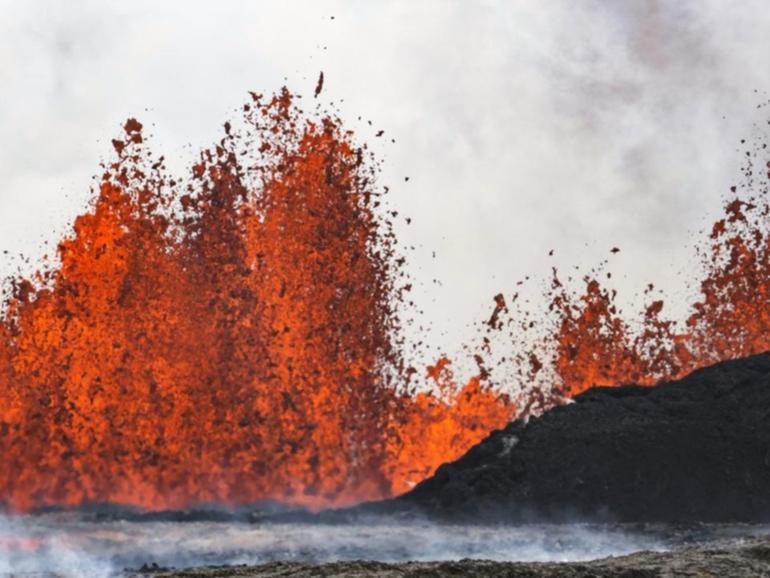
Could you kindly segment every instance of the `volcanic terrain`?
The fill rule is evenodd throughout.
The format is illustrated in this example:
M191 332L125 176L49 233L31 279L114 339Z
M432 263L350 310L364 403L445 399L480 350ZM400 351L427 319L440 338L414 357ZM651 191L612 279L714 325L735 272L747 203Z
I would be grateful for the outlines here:
M495 432L456 461L441 466L434 475L400 498L365 507L369 510L407 512L444 520L515 522L532 519L570 520L605 519L624 521L703 522L766 521L770 514L770 354L764 354L723 362L691 373L687 377L652 388L631 385L611 388L595 387L575 397L573 401L528 420L517 420Z
M278 562L255 566L212 567L186 570L149 569L138 574L158 578L201 578L252 577L256 578L355 577L366 576L388 578L459 576L472 577L547 578L648 578L682 576L722 576L756 578L770 576L770 540L759 539L740 544L716 546L693 546L670 552L640 552L631 555L588 562L546 563L498 562L468 559L454 562L412 562L393 564L368 561L339 562L317 565L288 562Z

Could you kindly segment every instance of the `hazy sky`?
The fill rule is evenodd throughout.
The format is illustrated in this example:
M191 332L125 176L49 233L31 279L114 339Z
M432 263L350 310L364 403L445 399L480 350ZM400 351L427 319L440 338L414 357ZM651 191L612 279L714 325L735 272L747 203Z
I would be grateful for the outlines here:
M488 314L494 293L511 291L516 280L530 273L543 279L553 264L590 266L607 257L613 245L622 251L611 259L619 287L630 295L649 279L681 293L692 256L693 235L715 217L721 196L738 177L740 139L753 134L769 112L755 109L768 95L770 12L762 1L486 1L210 1L0 0L0 248L39 258L45 251L42 240L57 241L84 207L99 161L111 154L110 140L129 115L151 126L153 148L181 172L197 150L220 137L222 123L246 100L248 90L269 93L283 86L310 96L320 70L325 73L324 101L335 101L347 124L372 145L384 164L383 184L391 185L393 206L414 221L399 232L404 243L417 245L410 265L417 282L416 299L425 310L432 342L451 352L471 334L465 327ZM397 141L372 138L378 129ZM0 273L10 273L9 261L0 264Z

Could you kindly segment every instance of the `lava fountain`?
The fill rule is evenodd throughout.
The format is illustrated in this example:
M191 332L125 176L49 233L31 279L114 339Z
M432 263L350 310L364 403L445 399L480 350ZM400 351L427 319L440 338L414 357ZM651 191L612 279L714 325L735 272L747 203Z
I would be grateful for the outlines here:
M488 336L473 355L480 370L470 380L455 380L446 357L420 371L405 364L399 307L408 291L388 212L382 207L375 160L333 114L305 114L287 90L269 99L252 94L237 128L226 122L222 140L202 153L187 178L174 179L145 146L141 123L130 118L120 139L113 140L116 159L105 166L93 202L58 248L58 264L31 277L13 279L0 324L0 443L4 466L0 472L0 502L14 512L103 501L151 509L182 508L199 503L241 504L267 500L315 508L381 498L404 492L514 417L540 411L592 386L634 382L651 385L713 362L770 349L770 244L766 180L752 164L764 149L753 151L741 190L734 189L701 252L704 274L699 296L685 324L663 318L663 299L647 302L635 329L617 310L614 293L604 288L596 275L586 276L582 294L567 290L556 271L545 294L549 318L530 318L499 294L487 328L512 337L506 361L515 369L504 379L492 376L484 357L490 354ZM414 375L424 374L429 387L418 387Z
M131 118L125 125L125 135L113 143L118 159L106 166L90 210L75 221L73 234L58 244L59 265L30 279L15 279L0 328L0 437L4 466L0 474L0 498L10 509L24 511L47 505L71 506L87 502L113 502L149 508L179 508L204 501L231 504L268 500L315 507L379 498L401 492L465 450L512 416L510 401L473 379L461 389L446 381L446 371L432 371L441 393L411 392L399 345L396 303L404 294L390 224L377 213L376 171L364 147L358 147L336 117L304 115L288 90L266 101L257 95L244 107L242 129L226 124L222 141L202 153L188 179L175 181L144 146L141 123Z

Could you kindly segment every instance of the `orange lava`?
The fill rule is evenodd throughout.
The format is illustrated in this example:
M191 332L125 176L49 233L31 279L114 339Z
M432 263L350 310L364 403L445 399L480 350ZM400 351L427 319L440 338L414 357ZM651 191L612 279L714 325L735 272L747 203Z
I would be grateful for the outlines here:
M267 101L254 94L237 129L226 123L222 141L202 153L187 179L174 180L144 146L141 123L128 120L123 138L113 141L118 158L105 168L90 209L76 220L73 233L58 245L59 265L30 279L16 279L0 320L0 505L21 512L48 505L72 506L87 502L113 502L154 509L187 507L199 503L240 504L268 500L317 508L381 498L404 492L517 415L530 415L594 385L654 384L714 362L770 349L770 211L766 187L750 169L744 195L735 191L701 253L704 274L699 297L686 324L664 318L661 298L650 301L635 324L618 313L615 294L603 287L596 276L586 276L582 295L566 289L556 271L546 297L551 317L514 320L504 295L497 295L487 330L539 331L540 338L510 354L519 383L502 382L481 356L490 353L488 336L474 357L480 372L462 385L453 377L447 357L426 369L427 388L413 386L415 370L405 366L398 311L409 287L402 278L395 239L381 202L371 157L334 116L304 114L286 90ZM526 395L513 401L503 393L517 385Z
M73 234L59 244L60 266L32 280L17 279L0 328L0 502L14 510L89 502L125 503L152 509L179 508L206 501L230 504L269 500L315 507L343 504L393 495L429 475L442 462L455 458L513 415L509 401L473 380L463 388L445 385L441 395L407 394L394 304L402 294L389 224L376 216L379 203L367 154L332 116L309 119L286 91L266 102L256 95L244 108L243 128L235 130L229 123L219 144L203 152L189 179L175 182L144 147L141 123L129 119L123 139L112 141L119 158L105 169L92 208L76 220Z
M700 367L770 350L770 197L768 193L769 171L757 172L754 167L757 158L765 156L766 146L752 151L746 151L749 159L744 172L745 181L740 188L734 186L724 205L724 216L714 223L710 236L699 248L703 274L698 297L685 324L662 316L664 305L662 298L649 302L638 320L641 329L632 330L629 321L618 312L615 293L602 287L596 275L586 276L584 293L576 295L565 289L555 271L551 288L547 295L556 329L539 340L530 355L538 358L538 365L554 368L553 394L573 396L595 385L643 384L650 385L681 377ZM649 295L653 288L651 284L644 294Z

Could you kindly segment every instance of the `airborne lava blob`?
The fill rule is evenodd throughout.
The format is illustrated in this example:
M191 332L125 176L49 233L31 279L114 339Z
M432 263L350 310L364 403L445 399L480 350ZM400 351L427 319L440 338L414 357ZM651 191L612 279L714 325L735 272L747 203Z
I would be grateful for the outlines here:
M770 162L766 162L766 144L751 151L746 151L747 159L741 187L731 187L731 194L724 202L724 216L715 222L708 238L698 249L703 271L698 298L684 324L663 317L664 300L660 299L647 303L637 324L642 330L632 331L632 324L618 312L615 293L603 288L596 275L586 276L584 294L576 296L565 289L555 272L548 297L556 329L539 340L530 355L541 355L537 365L554 368L553 391L571 396L595 385L615 385L629 383L649 385L680 378L698 368L724 360L742 357L770 350L770 196L767 191L770 180ZM766 168L756 169L759 160Z

